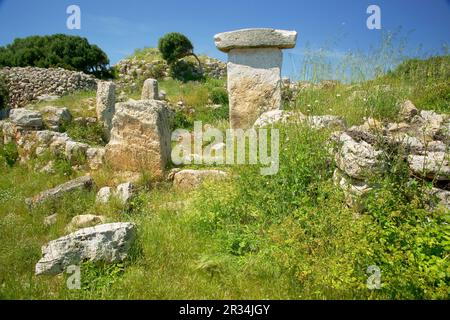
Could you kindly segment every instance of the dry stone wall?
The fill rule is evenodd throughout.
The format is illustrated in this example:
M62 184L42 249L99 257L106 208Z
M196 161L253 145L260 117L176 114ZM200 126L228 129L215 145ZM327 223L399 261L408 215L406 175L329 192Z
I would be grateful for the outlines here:
M61 96L65 94L80 90L92 90L97 88L97 81L94 77L81 72L71 71L60 68L48 68L50 69L31 67L15 67L13 68L7 67L0 70L0 74L4 74L10 99L9 105L11 109L23 107L34 101L44 99L49 96Z

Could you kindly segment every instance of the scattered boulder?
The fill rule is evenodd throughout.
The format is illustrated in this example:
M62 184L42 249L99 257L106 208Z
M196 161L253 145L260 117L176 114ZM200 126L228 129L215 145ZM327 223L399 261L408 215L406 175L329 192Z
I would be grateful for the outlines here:
M58 214L53 214L44 218L44 225L48 227L53 225L56 224L57 220Z
M96 215L88 214L84 215L79 215L72 218L71 222L67 225L66 230L68 232L72 232L79 229L84 228L91 227L96 225L105 223L106 219L105 217Z
M105 203L109 202L112 196L113 192L111 187L102 187L98 192L96 198L96 202L105 204Z
M131 223L110 223L83 229L52 241L42 247L42 257L35 266L35 275L54 275L62 273L69 265L78 265L85 260L94 261L102 261L108 263L113 263L121 261L127 258L130 249L135 239L136 229L135 225Z
M37 111L25 109L12 109L9 114L10 120L13 124L23 129L28 130L39 130L43 128L43 121L41 113Z
M379 164L378 158L382 152L374 149L371 145L364 141L357 142L350 136L346 133L342 133L339 138L339 140L342 144L342 146L335 156L335 160L338 167L348 175L353 178L361 180L365 178L367 173L374 172L377 168L378 162Z
M133 101L130 100L116 105L116 112L112 124L111 139L106 148L105 160L111 165L113 169L125 171L140 171L143 169L150 170L154 177L162 177L167 163L170 159L171 147L170 120L171 114L166 102L155 100Z
M51 130L56 131L60 131L63 125L71 121L72 117L69 109L65 107L61 107L47 106L40 110L42 114L44 124Z
M368 184L361 180L353 179L337 168L334 173L333 178L334 183L342 189L344 193L347 205L352 208L354 208L359 211L362 209L361 200L368 192L372 190L372 189Z
M55 199L60 197L68 193L75 191L86 189L91 189L95 184L92 178L88 176L84 176L70 181L60 185L54 188L44 191L37 195L31 198L26 198L26 203L30 206L34 206L51 199Z
M81 160L86 158L86 154L88 149L89 149L89 145L84 143L68 140L70 141L66 141L65 148L65 155L67 159L71 161L76 160Z
M217 170L182 170L174 174L174 187L184 190L188 190L193 189L201 185L205 179L221 179L227 177L227 173L223 171Z
M450 155L443 152L430 152L425 155L410 155L408 158L409 166L413 173L421 177L438 180L439 181L446 181L450 180L450 168L449 163Z
M403 102L400 106L399 116L401 120L408 122L409 122L418 114L418 110L410 100L406 100L408 101Z
M293 114L292 112L281 110L272 110L262 114L256 121L253 126L256 127L263 127L276 124L281 122L282 123L286 123Z
M118 185L116 189L116 196L125 204L129 202L135 195L136 191L134 184L132 182L129 182Z
M327 115L323 116L312 116L308 117L307 122L309 126L315 129L322 129L327 128L325 129L345 130L347 127L345 120L340 117L336 116Z
M107 150L103 147L89 147L86 151L86 158L89 166L91 170L98 170L103 164L106 151Z
M450 191L445 190L437 188L433 188L430 193L431 195L436 197L438 201L438 206L443 206L441 207L448 209L446 210L450 210Z

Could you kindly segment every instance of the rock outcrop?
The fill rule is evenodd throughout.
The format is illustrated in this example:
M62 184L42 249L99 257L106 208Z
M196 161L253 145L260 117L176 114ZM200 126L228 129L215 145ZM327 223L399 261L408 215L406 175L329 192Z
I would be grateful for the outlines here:
M108 263L113 263L121 261L127 258L130 249L135 239L136 229L134 224L130 223L111 223L83 229L58 239L51 241L46 245L42 247L42 257L35 266L35 275L54 275L62 273L69 265L78 265L82 262L87 260L92 261L102 261Z

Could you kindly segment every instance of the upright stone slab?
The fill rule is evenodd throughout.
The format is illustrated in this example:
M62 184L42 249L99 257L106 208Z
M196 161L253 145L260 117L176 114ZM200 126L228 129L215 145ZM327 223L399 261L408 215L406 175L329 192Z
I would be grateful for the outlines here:
M104 81L98 83L97 90L97 97L96 110L98 121L104 125L106 137L109 139L112 126L112 119L114 115L115 111L115 84L112 82L102 82Z
M268 29L244 29L236 31L222 33L215 36L215 43L218 49L228 53L229 60L227 65L229 101L230 105L230 122L231 128L239 128L246 129L252 127L255 121L265 112L281 108L281 85L282 49L295 47L298 32L291 31Z
M148 79L144 82L141 96L141 100L159 100L158 81L155 79Z
M115 170L139 172L143 170L147 170L151 172L154 177L162 177L167 163L170 159L171 147L171 138L169 125L170 117L170 110L165 102L156 100L147 100L135 101L131 100L126 102L116 104L116 111L112 123L111 139L106 148L105 159Z

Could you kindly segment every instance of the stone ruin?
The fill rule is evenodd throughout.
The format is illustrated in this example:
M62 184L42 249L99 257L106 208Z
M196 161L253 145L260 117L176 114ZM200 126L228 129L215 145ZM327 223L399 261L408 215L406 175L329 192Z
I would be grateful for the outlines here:
M282 105L281 94L282 81L281 77L282 57L282 49L294 48L296 44L297 32L271 29L245 29L217 34L214 39L218 49L229 54L227 67L230 116L230 126L234 129L240 128L244 129L252 127L261 114L268 111L280 109Z

